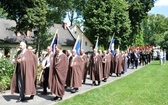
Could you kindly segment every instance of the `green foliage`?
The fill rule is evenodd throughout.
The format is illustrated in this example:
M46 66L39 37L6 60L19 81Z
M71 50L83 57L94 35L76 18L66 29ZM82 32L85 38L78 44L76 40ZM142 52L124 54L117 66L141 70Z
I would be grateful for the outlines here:
M109 47L110 39L108 39L114 35L115 41L115 45L121 45L123 49L127 45L129 41L128 41L130 30L130 21L128 17L128 10L127 12L128 7L127 2L126 2L122 0L105 0L107 1L99 0L88 0L85 6L84 12L83 13L85 21L84 22L85 30L86 34L93 43L97 36L99 39L100 44L105 45L103 46L107 49Z
M74 23L73 21L74 25L77 25L81 30L83 26L84 20L74 20Z
M108 39L107 38L106 40L107 36L112 36L112 30L114 26L112 25L114 22L113 17L114 19L114 13L112 12L113 10L110 0L106 1L106 3L100 0L99 1L95 0L88 0L84 11L84 17L85 21L84 24L87 37L88 36L91 41L91 42L95 42L96 37L100 36L99 37L99 41L101 44L105 44L101 42L103 41L107 43L106 44L105 46L107 46Z
M18 0L2 0L1 2L0 0L0 4L4 10L8 13L7 18L12 20L16 21L16 25L17 24L15 28L16 28L15 31L24 31L28 29L30 29L31 31L31 29L40 27L41 25L45 25L47 23L46 19L46 15L48 7L46 0L27 0L29 1L21 0L22 1Z
M135 36L135 44L133 45L138 46L143 46L144 44L143 40L144 42L143 36L143 32L141 30L139 34Z
M10 86L13 73L14 68L14 64L11 64L9 60L10 59L8 59L2 58L4 59L0 59L0 91L3 91L7 89L8 87L9 89L9 85Z
M162 49L166 49L164 50L168 51L168 32L167 30L164 34L164 39L165 40L161 41L161 45Z
M73 24L74 20L76 20L82 16L83 8L84 10L84 5L86 4L86 0L69 0L67 4L68 4L67 14L69 19L71 23L71 27ZM75 18L75 14L76 12L77 16Z
M47 21L50 27L52 25L55 23L62 23L62 21L65 17L66 15L66 11L68 7L68 1L70 0L47 0L48 6L49 7L46 18L47 18Z
M48 32L47 27L41 27L38 32L37 31L35 38L34 36L34 41L37 46L36 46L38 50L38 45L39 47L39 52L44 49L45 49L49 46L50 46L51 43L54 36L55 35L52 35Z
M102 51L104 50L104 46L103 45L99 45L101 46L98 46L98 49Z
M128 7L128 3L122 0L117 0L119 1L112 0L114 6L115 14L114 22L115 22L113 31L115 34L115 44L117 48L119 45L121 50L126 50L127 48L131 43L130 35L131 31L131 22L129 18Z
M26 12L23 16L23 21L25 21L25 25L28 26L24 28L28 28L27 27L31 29L38 28L42 26L45 26L47 24L46 17L47 12L48 8L48 6L46 0L32 0L32 2L30 2L31 6L28 5L25 12Z
M141 28L140 30L140 25L142 21L146 16L147 18L148 13L154 5L154 4L156 0L125 0L129 2L129 10L128 8L129 13L129 17L131 21L131 27L132 31L131 35L133 44L134 44L135 35L136 35L140 32Z
M168 26L168 17L167 19L164 15L156 14L158 15L150 14L149 14L147 18L144 19L141 25L143 31L144 37L144 41L146 45L154 45L154 46L158 45L162 46L160 42L164 41L164 37L166 30L167 32Z

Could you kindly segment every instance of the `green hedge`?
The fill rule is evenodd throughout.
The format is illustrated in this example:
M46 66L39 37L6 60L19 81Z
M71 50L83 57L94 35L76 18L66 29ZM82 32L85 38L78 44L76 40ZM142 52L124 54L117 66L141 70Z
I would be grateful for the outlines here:
M0 58L0 92L5 91L5 90L10 88L11 81L14 69L14 64L12 64L10 60L6 58L2 58L1 60Z

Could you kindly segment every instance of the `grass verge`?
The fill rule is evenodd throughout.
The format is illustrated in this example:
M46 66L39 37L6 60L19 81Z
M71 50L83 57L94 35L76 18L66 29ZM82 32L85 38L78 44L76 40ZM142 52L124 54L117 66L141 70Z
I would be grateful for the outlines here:
M85 93L81 94L71 98L58 103L56 104L59 105L168 105L168 63L165 64L167 65L159 65L159 61L153 61L153 62L137 71L127 76L108 84L103 86L99 88L94 89Z

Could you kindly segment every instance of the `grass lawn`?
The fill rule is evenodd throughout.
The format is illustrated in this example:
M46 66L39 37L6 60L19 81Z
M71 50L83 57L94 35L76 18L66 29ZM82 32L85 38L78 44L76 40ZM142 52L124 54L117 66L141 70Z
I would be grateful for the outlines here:
M152 63L129 75L113 82L103 86L99 88L94 89L85 93L81 94L69 99L63 101L59 103L56 104L59 105L168 105L168 62L164 65L159 65L159 61L153 61Z

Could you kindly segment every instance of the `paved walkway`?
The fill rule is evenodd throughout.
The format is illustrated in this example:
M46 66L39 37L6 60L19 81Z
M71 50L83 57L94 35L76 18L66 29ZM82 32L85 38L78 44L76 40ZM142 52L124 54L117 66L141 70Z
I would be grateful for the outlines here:
M52 105L56 104L56 102L51 100L54 96L50 94L51 95L41 95L42 89L40 88L37 89L37 94L34 98L33 100L28 100L24 102L21 102L17 103L16 101L18 100L19 96L18 94L10 94L10 91L9 90L4 93L0 93L0 105ZM87 79L86 82L86 84L82 84L82 86L77 93L73 93L73 94L67 91L66 91L62 101L66 99L68 99L78 94L81 94L88 91L99 87L114 81L124 77L140 69L141 68L143 67L141 66L140 66L136 69L128 69L128 71L124 74L121 75L121 77L110 76L107 81L108 82L101 82L101 85L99 86L91 86L91 80ZM28 98L28 97L29 96L25 97Z

